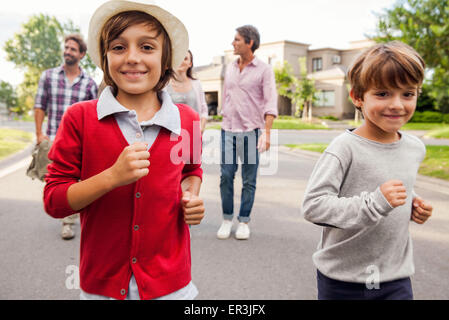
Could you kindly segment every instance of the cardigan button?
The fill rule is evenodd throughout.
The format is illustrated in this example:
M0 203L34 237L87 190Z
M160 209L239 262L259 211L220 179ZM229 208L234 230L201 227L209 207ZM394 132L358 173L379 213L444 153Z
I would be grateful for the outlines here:
M135 196L137 197L135 198L140 198L141 197L141 193L139 192L137 192Z
M132 262L134 265L137 261L137 258L134 257L132 260Z
M120 293L121 295L125 295L126 294L126 290L125 289L121 289Z
M135 225L134 228L135 231L139 230L139 226L137 225Z

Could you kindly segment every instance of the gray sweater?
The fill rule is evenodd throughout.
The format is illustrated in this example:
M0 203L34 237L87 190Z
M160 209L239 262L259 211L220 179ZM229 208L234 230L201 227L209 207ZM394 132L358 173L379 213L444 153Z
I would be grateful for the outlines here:
M317 250L313 256L314 265L325 275L333 279L349 282L366 283L374 270L379 270L379 281L384 282L409 277L414 273L412 243L409 232L409 225L412 209L412 201L415 196L413 188L419 166L425 155L425 145L417 138L402 132L400 141L389 144L379 143L359 136L349 130L335 138L319 159L311 175L305 194L302 208L305 220L324 226ZM380 191L380 185L392 179L401 180L406 188L408 197L405 205L393 209Z

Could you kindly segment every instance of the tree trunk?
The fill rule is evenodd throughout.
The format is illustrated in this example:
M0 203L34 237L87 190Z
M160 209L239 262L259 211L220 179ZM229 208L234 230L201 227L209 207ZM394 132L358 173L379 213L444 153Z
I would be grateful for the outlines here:
M308 106L308 121L311 122L312 122L312 104L309 100L309 102L307 102Z
M305 101L303 105L302 116L302 121L307 121L307 113L308 115L307 108L307 104Z

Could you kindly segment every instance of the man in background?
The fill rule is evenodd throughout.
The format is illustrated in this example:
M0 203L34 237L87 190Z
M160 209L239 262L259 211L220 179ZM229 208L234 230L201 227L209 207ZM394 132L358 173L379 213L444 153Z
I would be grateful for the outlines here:
M96 99L98 90L95 81L84 72L79 65L86 53L87 47L82 37L78 34L70 34L65 37L64 42L64 63L60 66L44 71L41 76L35 101L34 112L36 129L37 145L41 145L43 141L47 140L51 143L55 138L62 116L69 106L80 101ZM62 228L61 235L63 239L68 240L74 238L75 234L73 228L77 215L73 215L62 219ZM46 133L43 133L42 127L46 114L48 118Z

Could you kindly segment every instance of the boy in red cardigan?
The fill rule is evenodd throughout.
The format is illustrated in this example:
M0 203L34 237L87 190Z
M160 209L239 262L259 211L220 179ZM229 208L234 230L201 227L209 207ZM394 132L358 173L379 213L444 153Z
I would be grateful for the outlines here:
M90 20L88 50L92 59L104 71L104 81L108 86L97 100L78 103L68 109L49 154L53 162L49 165L44 192L45 211L57 219L80 211L81 228L80 271L81 299L193 299L198 293L191 279L190 238L188 225L199 224L204 216L203 202L198 196L202 179L201 158L201 135L198 115L185 105L174 105L168 94L161 91L174 73L173 69L181 63L188 51L188 34L183 24L168 12L147 2L109 1L98 8Z

